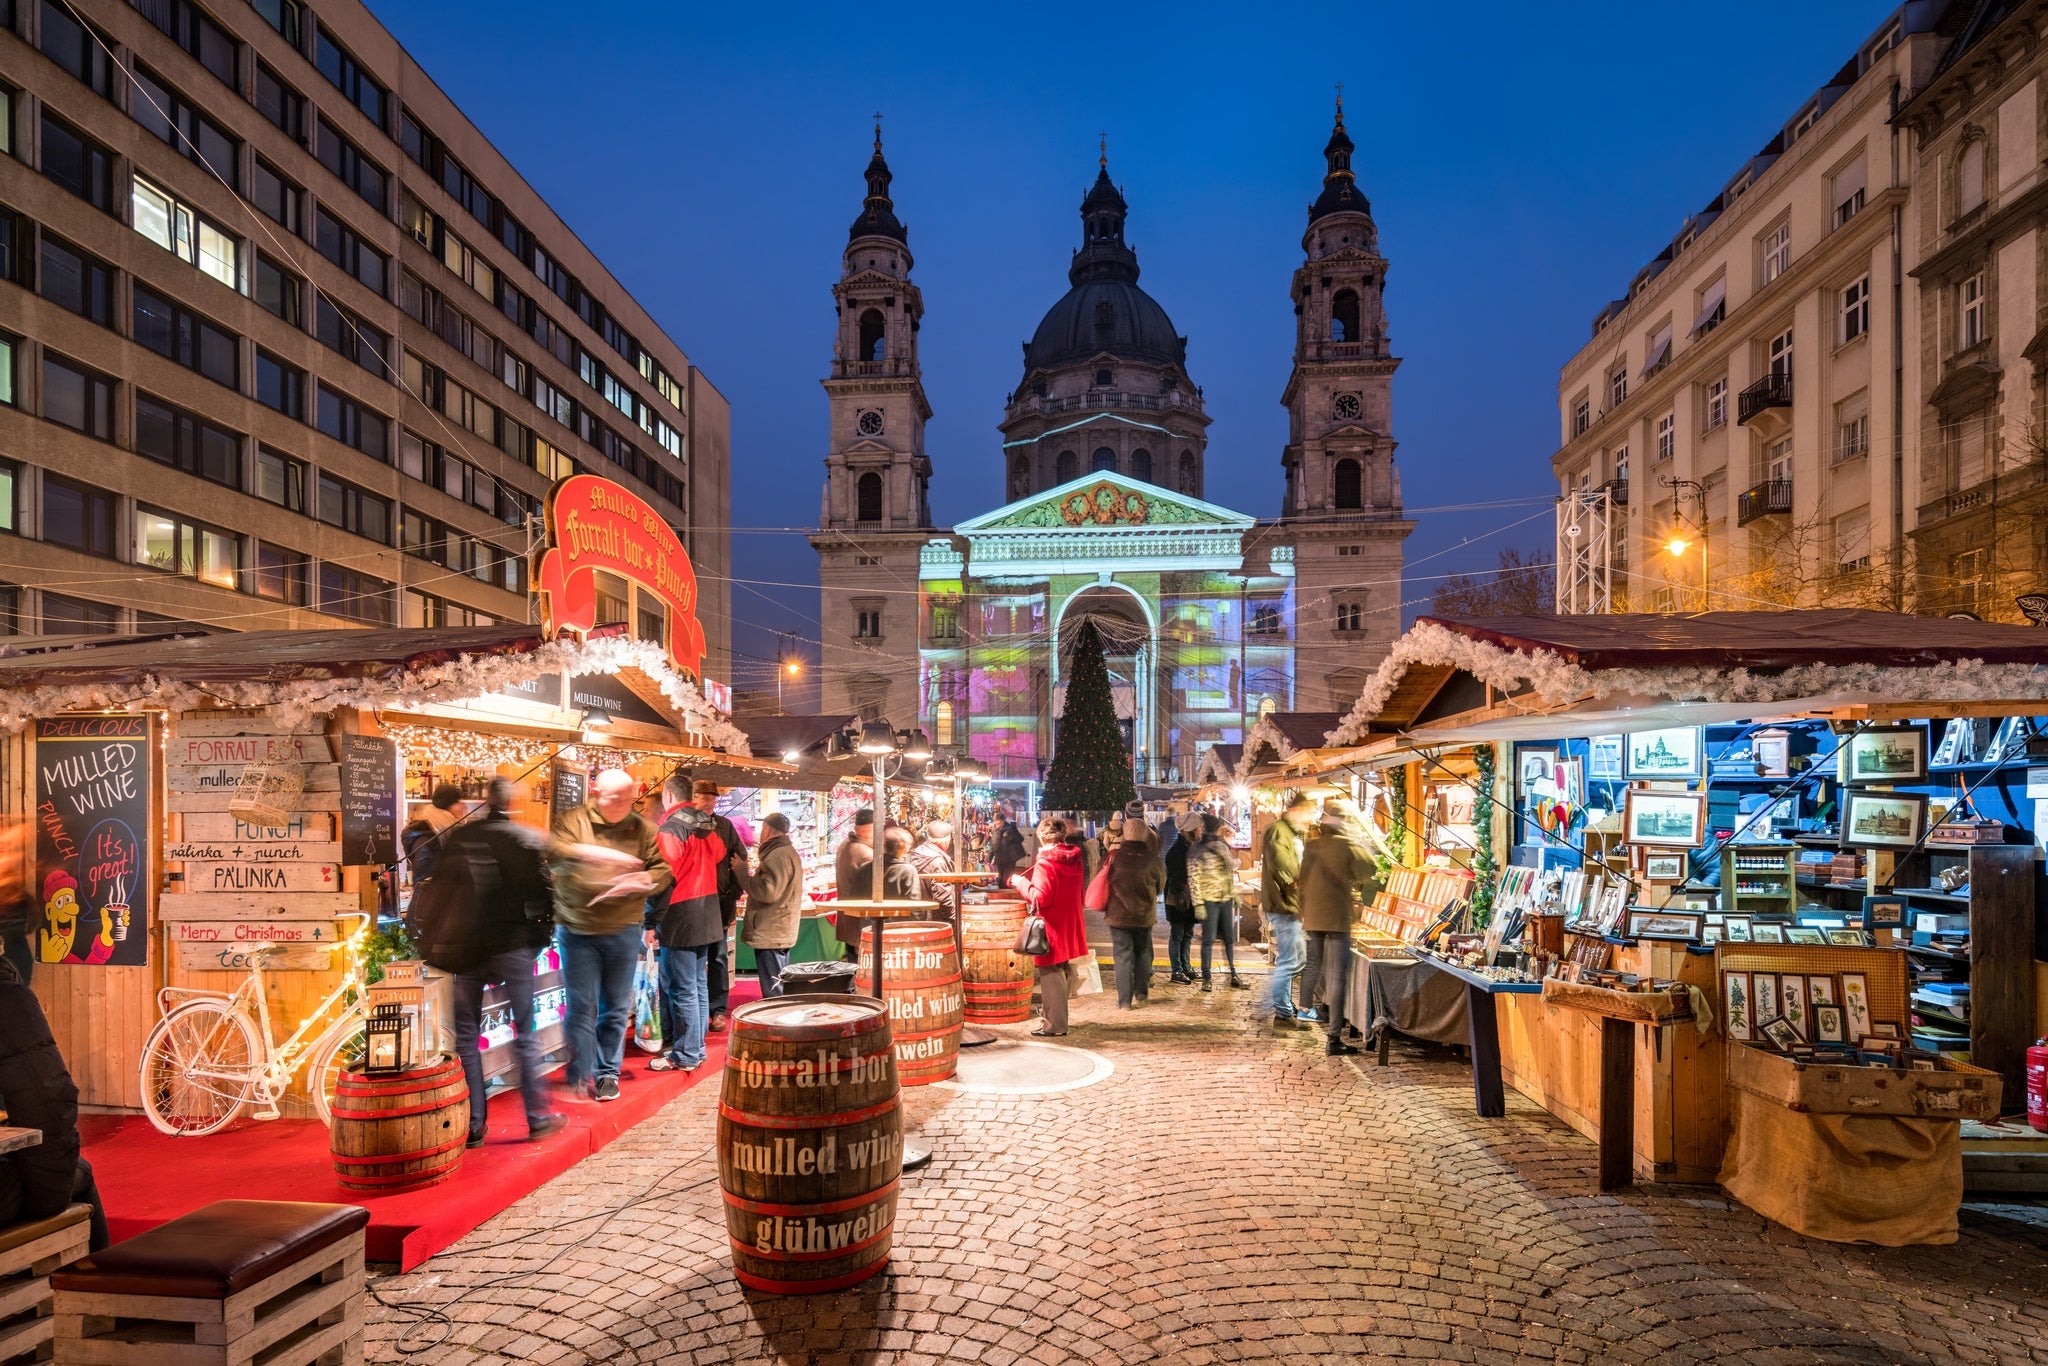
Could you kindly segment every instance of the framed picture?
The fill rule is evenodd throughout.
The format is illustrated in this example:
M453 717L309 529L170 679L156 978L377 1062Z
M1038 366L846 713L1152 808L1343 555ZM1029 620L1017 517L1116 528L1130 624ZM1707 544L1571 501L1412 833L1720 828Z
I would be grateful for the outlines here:
M1833 929L1826 932L1827 943L1835 946L1858 947L1868 947L1865 932L1859 929Z
M1763 1022L1760 1027L1761 1032L1779 1049L1788 1052L1799 1043L1800 1039L1787 1020L1775 1017Z
M1859 1041L1869 1034L1872 1023L1866 975L1861 973L1843 973L1842 978L1842 1004L1849 1041Z
M1786 942L1787 927L1781 924L1772 922L1754 922L1752 926L1752 942L1763 943L1782 944Z
M1764 778L1787 778L1790 770L1790 733L1774 727L1756 733L1752 737L1756 776Z
M1839 1005L1817 1004L1812 1009L1815 1039L1819 1043L1846 1043L1843 1010Z
M1844 781L1850 784L1876 784L1920 781L1927 775L1927 733L1915 725L1867 729L1849 736L1844 745Z
M1808 1001L1811 1007L1838 1004L1837 990L1834 977L1815 975L1807 978L1808 994Z
M1863 901L1862 918L1862 927L1867 930L1883 928L1902 929L1907 925L1907 904L1904 899L1891 896L1866 896Z
M1627 843L1669 848L1699 848L1705 841L1706 800L1704 793L1673 793L1631 789L1624 796L1624 838ZM1922 829L1925 817L1925 801L1923 797L1921 807Z
M1754 1017L1760 1022L1782 1017L1779 1002L1779 978L1778 974L1758 972L1754 974L1752 980L1752 1000Z
M1806 982L1800 975L1786 974L1780 978L1779 999L1780 1012L1797 1034L1802 1042L1810 1040L1810 1022L1808 1016Z
M1576 758L1561 758L1556 765L1557 784L1561 798L1575 805L1584 805L1586 799L1583 761Z
M1786 942L1794 944L1823 945L1827 942L1825 932L1818 927L1798 925L1785 928Z
M1727 1036L1734 1039L1747 1040L1752 1038L1751 990L1751 974L1736 972L1729 972L1724 975L1724 1011Z
M1589 752L1587 770L1588 777L1594 780L1614 781L1624 778L1624 737L1619 735L1593 736L1589 742Z
M1715 904L1714 898L1710 895L1690 895L1685 898L1684 905L1688 909L1711 910Z
M1723 927L1726 941L1733 943L1752 943L1751 918L1743 915L1727 915L1724 919Z
M1910 850L1919 844L1927 829L1928 799L1925 795L1857 790L1844 791L1840 844L1844 847L1862 847Z
M1547 784L1552 781L1558 756L1557 751L1548 749L1517 749L1517 760L1521 791L1525 794L1531 793L1539 783Z
M1703 929L1703 917L1697 912L1651 911L1634 910L1628 913L1625 937L1636 939L1678 940L1690 942L1699 940Z
M1870 1037L1895 1040L1899 1038L1898 1026L1890 1022L1873 1022L1870 1026Z
M1646 878L1651 881L1674 882L1683 881L1687 876L1685 855L1680 854L1650 853L1645 855L1644 868Z
M1627 734L1626 739L1625 777L1632 780L1696 780L1702 776L1702 730L1697 727L1682 727Z
M1714 945L1723 941L1724 926L1715 924L1709 924L1702 927L1700 942L1704 945Z

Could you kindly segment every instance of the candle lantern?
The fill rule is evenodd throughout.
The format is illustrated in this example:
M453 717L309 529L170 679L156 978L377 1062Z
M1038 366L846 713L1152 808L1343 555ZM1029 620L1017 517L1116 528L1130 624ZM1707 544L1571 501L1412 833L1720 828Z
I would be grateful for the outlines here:
M401 1006L388 1003L376 1007L365 1023L365 1051L364 1072L371 1075L387 1075L405 1072L410 1069L413 1059L412 1021Z

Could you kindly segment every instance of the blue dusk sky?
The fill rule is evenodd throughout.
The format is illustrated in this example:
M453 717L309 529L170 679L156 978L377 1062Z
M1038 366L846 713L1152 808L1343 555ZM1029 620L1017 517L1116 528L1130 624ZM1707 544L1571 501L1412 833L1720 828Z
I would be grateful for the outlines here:
M1372 201L1388 266L1387 310L1396 355L1393 434L1413 533L1401 599L1412 616L1444 573L1488 568L1502 543L1549 551L1557 369L1588 337L1590 320L1892 11L1864 0L1727 0L1708 8L1646 3L1244 6L701 5L619 0L569 7L526 0L371 0L379 17L732 402L736 684L772 688L775 630L816 634L815 554L801 532L816 521L823 470L832 297L878 110L926 309L922 336L934 518L950 525L998 504L1000 409L1021 376L1021 346L1065 285L1100 129L1108 131L1111 174L1125 192L1144 285L1189 340L1188 367L1209 405L1208 498L1252 515L1278 513L1293 319L1287 295L1341 80L1360 183Z

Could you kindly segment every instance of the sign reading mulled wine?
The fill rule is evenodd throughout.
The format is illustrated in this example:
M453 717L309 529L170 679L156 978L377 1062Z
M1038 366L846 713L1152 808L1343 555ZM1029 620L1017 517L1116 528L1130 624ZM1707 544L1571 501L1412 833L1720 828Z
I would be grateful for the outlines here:
M42 904L33 943L36 960L48 964L137 965L146 963L153 884L151 878L153 746L146 716L58 716L38 721L36 729L36 774L37 890Z
M705 650L703 632L697 616L698 589L694 569L676 532L656 510L621 485L597 476L579 474L557 482L550 492L545 517L547 544L537 575L543 621L549 632L586 631L603 624L597 620L599 573L614 574L660 602L666 610L665 638L661 643L673 668L695 679Z

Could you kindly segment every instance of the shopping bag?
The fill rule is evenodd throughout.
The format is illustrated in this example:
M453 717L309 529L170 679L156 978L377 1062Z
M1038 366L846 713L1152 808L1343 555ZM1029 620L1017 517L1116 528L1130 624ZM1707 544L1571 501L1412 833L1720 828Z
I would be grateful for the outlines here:
M1099 962L1094 953L1091 951L1071 961L1077 970L1080 981L1074 992L1075 995L1087 995L1103 993L1104 987Z
M644 1052L661 1053L664 1047L661 1004L661 984L659 950L650 945L645 950L636 968L634 991L634 1018L630 1033L634 1044Z
M1109 893L1109 860L1105 859L1102 866L1087 886L1084 897L1084 910L1091 912L1101 912L1106 911Z

